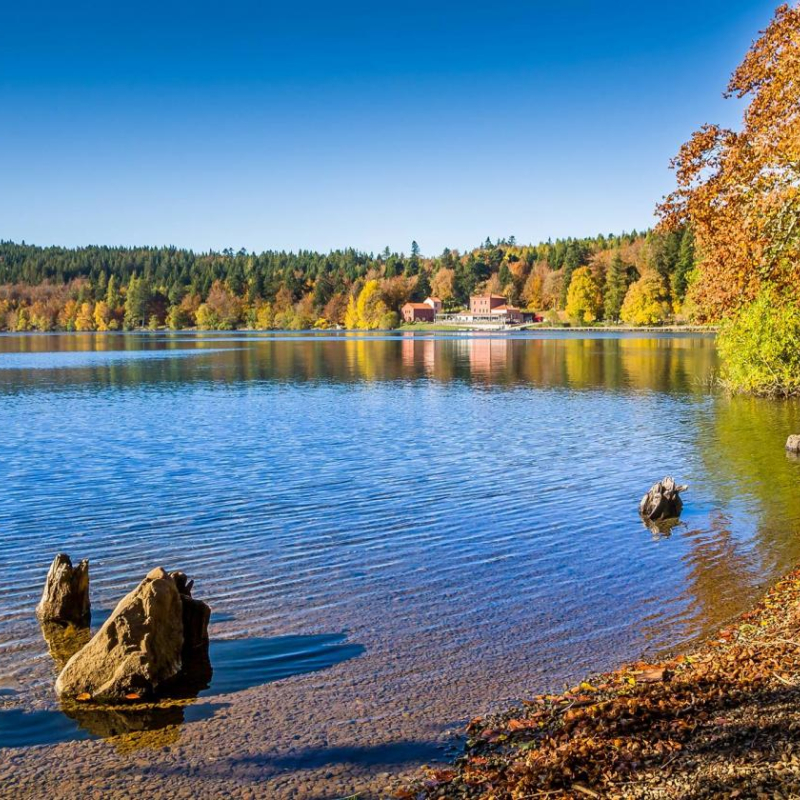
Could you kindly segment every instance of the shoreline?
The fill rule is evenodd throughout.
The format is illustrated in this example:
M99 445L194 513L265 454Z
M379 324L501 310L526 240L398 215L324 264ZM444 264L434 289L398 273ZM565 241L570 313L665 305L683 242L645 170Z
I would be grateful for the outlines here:
M250 328L208 329L196 327L173 329L167 327L106 330L68 330L64 329L17 331L0 331L0 336L42 336L63 334L78 335L87 335L174 334L196 333L201 334L239 334L243 333L296 335L303 334L325 335L338 334L376 334L437 333L467 333L472 332L495 333L535 332L582 333L665 333L716 334L719 329L715 326L687 325L655 326L547 326L538 324L513 326L441 325L434 323L415 323L394 328L372 329L319 328L297 329L268 329Z
M770 587L755 606L704 641L679 654L647 663L639 661L588 678L561 694L538 695L499 714L473 719L466 728L467 741L462 754L447 768L428 768L424 775L395 795L403 800L490 798L496 800L527 798L615 798L796 797L800 791L800 565Z

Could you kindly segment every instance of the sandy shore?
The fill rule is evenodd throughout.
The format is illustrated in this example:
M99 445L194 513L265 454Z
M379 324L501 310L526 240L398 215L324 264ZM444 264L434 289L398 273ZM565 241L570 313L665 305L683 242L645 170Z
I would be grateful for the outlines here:
M450 768L433 770L397 795L402 798L489 798L496 800L531 798L786 798L800 796L800 568L775 585L753 609L692 651L657 663L636 663L590 678L560 695L540 695L501 715L471 721L465 753Z

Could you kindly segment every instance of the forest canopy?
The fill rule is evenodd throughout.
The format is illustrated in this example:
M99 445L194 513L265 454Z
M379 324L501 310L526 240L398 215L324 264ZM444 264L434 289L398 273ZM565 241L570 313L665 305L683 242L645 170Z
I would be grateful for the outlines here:
M448 248L436 257L423 257L415 241L407 254L386 250L376 255L351 249L320 253L310 251L253 253L246 250L197 253L179 248L131 248L96 246L79 248L45 247L0 241L0 328L7 330L110 330L149 327L228 329L243 327L258 329L305 329L344 325L367 328L396 327L403 303L422 300L432 294L442 300L446 311L468 306L470 295L481 292L502 293L512 305L538 311L566 309L574 276L578 279L571 296L583 296L590 286L591 303L577 314L584 321L602 319L617 322L628 290L645 275L658 275L670 314L680 310L694 263L693 239L687 228L679 226L669 232L622 233L521 245L512 238L485 241L465 254Z

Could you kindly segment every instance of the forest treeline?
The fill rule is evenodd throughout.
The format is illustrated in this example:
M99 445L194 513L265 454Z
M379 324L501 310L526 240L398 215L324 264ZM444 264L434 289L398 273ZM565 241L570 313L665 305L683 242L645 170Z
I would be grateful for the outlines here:
M377 255L346 249L325 254L308 251L251 253L244 250L201 253L179 248L43 247L0 240L0 329L12 331L47 330L99 331L151 327L222 329L300 329L334 327L375 329L397 327L402 304L435 294L449 311L468 305L470 295L484 291L505 295L512 305L545 313L551 322L566 318L579 323L623 320L632 324L659 324L682 310L695 259L692 233L687 226L678 226L674 230L557 240L535 245L519 245L514 238L487 241L467 253L446 249L437 257L423 257L415 241L408 254L385 251Z

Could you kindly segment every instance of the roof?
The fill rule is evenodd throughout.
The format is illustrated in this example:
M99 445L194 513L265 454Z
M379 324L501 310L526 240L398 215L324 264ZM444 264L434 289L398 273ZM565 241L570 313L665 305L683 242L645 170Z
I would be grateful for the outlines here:
M494 294L483 294L479 295L475 295L471 297L478 298L482 298L499 299L506 300L506 297L504 295Z
M430 306L425 303L416 303L408 302L401 308L411 308L419 310L430 310Z
M509 311L520 311L520 309L512 305L503 305L501 306L497 306L492 309L492 313L495 313Z
M437 302L441 302L441 299L437 297L433 296L431 296L427 298L427 300L431 300Z

